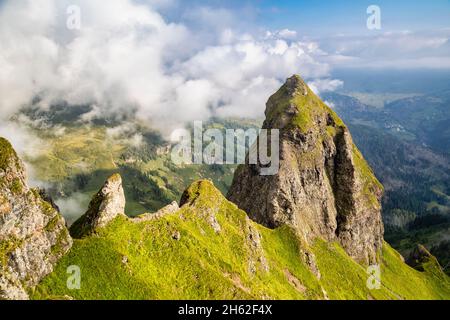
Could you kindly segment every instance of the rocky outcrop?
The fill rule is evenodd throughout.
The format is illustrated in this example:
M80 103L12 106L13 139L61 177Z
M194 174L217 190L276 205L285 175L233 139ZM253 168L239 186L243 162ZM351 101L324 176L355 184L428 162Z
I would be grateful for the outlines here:
M28 299L27 290L37 285L42 278L53 271L53 267L60 258L70 249L72 242L65 224L64 220L51 200L46 196L42 197L42 192L36 189L30 189L27 184L24 166L7 140L0 138L0 299Z
M212 182L208 180L199 180L201 181L194 182L182 195L180 202L180 207L188 206L196 208L197 214L199 216L213 229L216 234L220 234L222 229L217 219L217 214L223 201L226 200L213 186Z
M249 254L248 269L251 275L255 275L258 270L265 272L269 272L270 270L269 265L264 252L262 245L262 236L250 221L247 217L245 230L246 234L246 244L248 248Z
M428 264L432 264L437 267L438 270L442 271L442 269L437 260L423 245L418 244L411 252L409 256L406 261L406 263L415 269L422 272L425 271L424 265Z
M164 207L155 213L149 213L143 214L133 219L132 218L132 222L137 223L151 221L157 220L174 213L180 209L179 204L175 201L170 204Z
M105 227L119 215L125 216L125 203L126 203L124 191L122 185L122 177L118 174L114 174L106 181L104 185L91 201L87 212L70 227L70 234L75 238L80 238L94 233L97 229Z
M383 229L380 200L383 189L352 140L348 129L338 116L313 93L299 76L293 76L267 101L266 118L263 129L280 129L280 166L278 174L271 176L260 175L261 165L243 165L237 169L228 198L249 214L251 219L268 227L273 228L286 224L295 228L300 238L310 243L318 237L331 241L339 241L350 256L363 263L375 263L383 242Z

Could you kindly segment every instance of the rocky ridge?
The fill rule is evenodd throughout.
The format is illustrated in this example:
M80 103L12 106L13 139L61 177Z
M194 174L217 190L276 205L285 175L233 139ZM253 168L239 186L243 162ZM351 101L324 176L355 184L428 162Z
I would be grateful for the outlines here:
M66 227L64 218L60 214L56 206L51 202L46 201L47 197L37 189L28 188L25 169L23 164L7 140L0 138L0 299L28 299L27 289L36 286L44 276L52 272L55 264L70 248L73 243Z

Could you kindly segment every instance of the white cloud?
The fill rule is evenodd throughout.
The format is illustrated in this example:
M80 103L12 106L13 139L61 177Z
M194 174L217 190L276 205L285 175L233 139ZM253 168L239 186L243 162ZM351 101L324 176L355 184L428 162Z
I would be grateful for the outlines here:
M273 32L269 31L266 32L266 37L269 38L281 39L290 40L295 40L298 38L298 34L296 31L287 29L283 29L278 31Z
M377 68L403 68L407 69L416 68L449 68L450 66L448 57L450 53L450 30L443 29L425 32L413 32L409 31L391 32L386 32L374 35L356 36L342 35L321 39L320 44L330 54L325 57L323 61L327 62L335 67L356 68L368 67Z
M37 157L40 153L43 147L45 147L43 141L36 137L31 130L30 130L20 122L1 122L0 129L0 137L6 138L14 147L14 148L19 154L23 159Z
M88 196L84 194L79 193L75 193L69 197L65 198L59 198L56 202L61 212L63 212L67 223L70 225L76 221L80 217L84 214L88 205L90 200Z
M286 39L295 39L297 36L297 32L292 30L287 29L283 29L278 32L279 36Z
M317 94L323 93L324 92L335 91L340 88L344 85L343 81L334 79L318 79L308 83L308 84L313 91Z
M120 141L121 143L135 147L141 147L144 143L144 138L142 134L138 132L138 127L137 129L135 123L128 122L124 122L118 126L106 129L106 137L112 141Z
M95 104L92 112L84 115L83 120L88 121L108 113L137 111L139 118L167 132L188 121L205 119L211 116L262 116L267 98L290 75L296 72L309 79L315 91L334 90L343 84L329 77L331 67L411 68L416 67L450 68L449 49L450 30L435 32L388 32L371 36L339 36L311 41L302 39L296 31L285 29L260 34L251 28L246 29L247 34L233 27L241 22L230 10L198 6L188 9L182 16L183 23L169 23L156 10L177 7L178 0L143 0L138 2L130 0L8 0L0 8L0 119L6 120L37 95L41 97L40 107L45 108L50 104L64 100L72 104ZM73 31L66 28L66 6L75 4L81 7L82 29Z
M58 0L19 0L6 2L0 9L0 41L2 48L0 55L0 100L1 118L7 119L39 94L42 109L55 102L66 101L70 104L91 104L96 105L92 112L84 116L84 120L90 120L106 113L137 110L137 116L154 126L168 132L188 121L206 119L213 115L258 117L263 115L266 99L285 79L294 73L299 73L308 78L326 78L331 68L323 59L326 53L320 49L317 43L297 41L295 32L287 29L276 32L269 37L242 33L232 28L235 18L228 10L193 9L187 16L198 20L205 25L216 25L215 29L207 30L204 34L182 23L168 23L154 8L173 5L170 1L159 1L144 5L128 0ZM69 4L80 6L82 30L67 30L66 25L66 9Z

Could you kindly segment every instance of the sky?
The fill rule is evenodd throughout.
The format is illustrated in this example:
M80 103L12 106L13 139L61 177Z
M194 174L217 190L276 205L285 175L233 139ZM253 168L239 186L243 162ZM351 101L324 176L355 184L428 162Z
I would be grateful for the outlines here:
M402 31L407 30L414 31L449 28L450 8L450 1L446 0L394 0L324 0L320 1L314 0L230 0L226 1L220 0L213 1L197 0L185 1L165 0L153 1L159 5L159 9L170 19L179 20L188 8L199 6L204 6L212 8L224 8L236 13L252 24L271 29L283 29L287 28L302 32L308 32L311 36L328 35L338 33L362 34L367 33L366 22L367 17L366 10L370 5L377 5L381 8L384 28L389 31Z
M20 110L34 102L36 107L45 109L52 105L64 102L70 105L90 104L93 109L79 121L89 122L106 114L130 113L166 133L187 123L212 117L263 117L266 99L293 73L301 74L316 93L336 90L346 85L341 79L332 77L334 69L350 69L365 72L372 70L450 69L450 1L439 0L427 1L368 1L256 0L252 1L178 0L0 0L0 135L15 139L17 144L25 143L29 137L17 134L17 116L14 124L10 120ZM367 6L377 4L381 12L379 30L367 29ZM79 15L74 13L73 6L79 11Z
M298 0L276 1L260 1L262 12L259 21L267 21L267 25L273 28L289 28L297 30L303 30L314 33L324 35L337 32L344 33L366 33L366 11L367 7L374 4L379 6L382 14L383 26L387 31L401 31L405 30L416 31L428 29L448 28L450 19L450 0L435 0L431 1L421 0L356 0L319 1L309 0Z

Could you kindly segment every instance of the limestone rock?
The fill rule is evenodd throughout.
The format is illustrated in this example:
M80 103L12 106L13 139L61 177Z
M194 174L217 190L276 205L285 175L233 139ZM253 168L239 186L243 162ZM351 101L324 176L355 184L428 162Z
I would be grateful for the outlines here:
M72 242L63 218L59 213L56 207L48 197L42 197L43 192L36 189L30 189L27 184L24 166L14 150L7 140L0 138L0 299L28 299L27 290L38 284L43 277L52 272L55 264L71 248Z
M94 196L89 205L88 211L78 220L71 226L70 231L71 235L75 238L80 238L92 234L98 229L106 226L119 215L125 216L125 203L126 203L124 191L122 185L122 180L120 174L113 174L105 183L98 193Z
M384 228L382 222L380 201L383 189L352 140L349 130L338 116L313 93L299 76L293 76L267 101L266 118L263 129L280 129L280 166L278 174L271 176L260 176L261 165L242 165L237 170L227 198L249 214L251 219L268 227L273 228L286 224L294 227L301 239L310 243L318 237L331 241L339 241L350 256L363 263L375 263L382 245Z
M179 231L175 231L172 236L172 239L177 241L181 240L181 233Z

